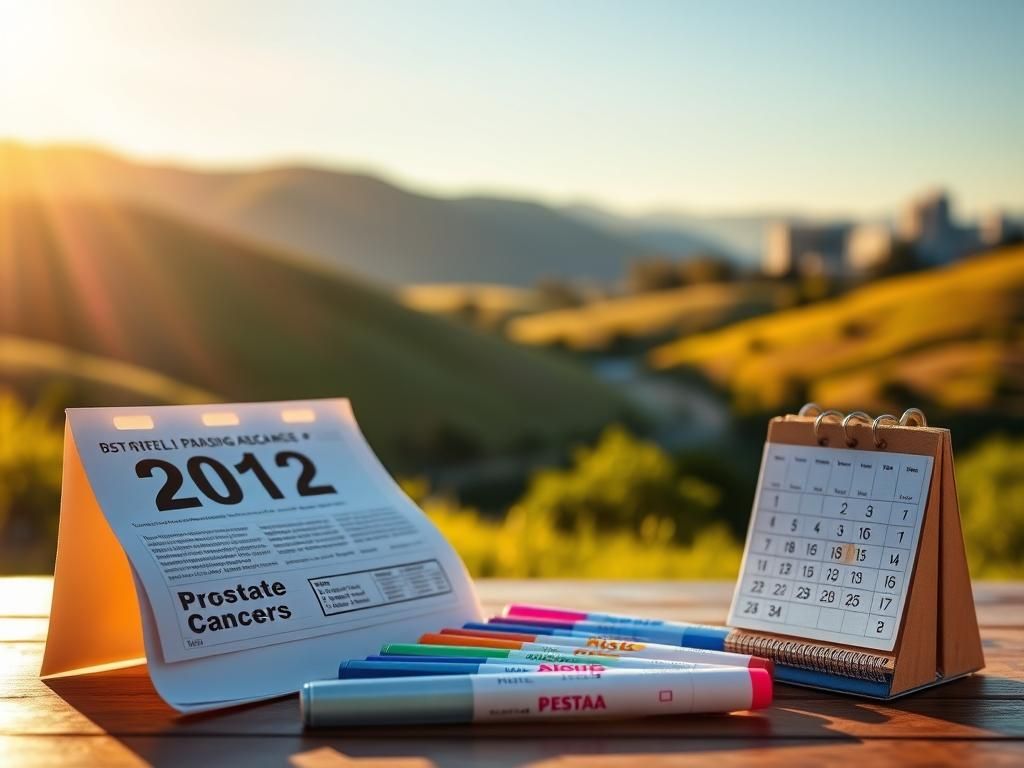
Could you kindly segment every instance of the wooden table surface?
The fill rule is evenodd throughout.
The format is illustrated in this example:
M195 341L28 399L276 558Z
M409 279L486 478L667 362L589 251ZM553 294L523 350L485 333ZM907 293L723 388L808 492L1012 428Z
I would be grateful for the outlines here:
M378 766L414 767L474 765L645 766L694 763L778 765L818 765L854 759L869 767L896 762L902 766L946 764L1024 765L1024 583L985 583L974 586L988 666L983 673L886 704L779 685L772 708L748 714L665 717L623 722L419 727L303 733L296 697L214 713L184 717L175 713L157 697L143 667L43 682L38 677L47 624L51 582L50 578L0 578L0 767L71 765L93 766L186 765ZM567 605L718 624L725 618L733 585L719 582L604 582L483 580L478 586L486 608L493 610L513 600Z

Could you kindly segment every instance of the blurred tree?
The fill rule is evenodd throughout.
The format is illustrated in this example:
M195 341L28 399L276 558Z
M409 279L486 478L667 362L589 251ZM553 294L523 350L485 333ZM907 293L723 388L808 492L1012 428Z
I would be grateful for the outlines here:
M526 493L517 506L530 518L548 521L559 530L572 531L589 528L599 532L619 530L634 533L646 540L690 542L697 531L710 521L722 495L718 488L694 476L680 475L672 458L653 443L637 439L620 426L607 428L595 446L576 449L571 468L564 470L543 470L533 476Z
M732 281L736 275L735 267L726 259L711 253L698 253L683 259L675 259L663 256L655 256L630 262L626 276L627 290L632 293L646 293L673 289L689 285Z
M583 298L578 290L567 281L551 278L545 278L538 281L535 285L535 290L540 308L549 310L577 307L583 303Z
M985 441L957 462L956 472L965 540L972 573L975 577L1024 577L1024 451L1024 439L1013 440L997 435Z
M895 240L887 256L867 270L867 279L877 279L913 271L923 267L913 244L902 240Z
M643 293L667 290L680 287L685 283L677 262L665 257L652 257L634 261L629 264L626 277L627 290L632 293Z
M4 571L42 571L52 564L55 548L60 492L63 438L47 400L43 399L33 408L26 407L12 393L0 391L0 557L4 562Z
M715 254L697 254L680 262L679 268L684 284L696 284L722 282L728 282L736 278L736 270L734 265L726 259Z

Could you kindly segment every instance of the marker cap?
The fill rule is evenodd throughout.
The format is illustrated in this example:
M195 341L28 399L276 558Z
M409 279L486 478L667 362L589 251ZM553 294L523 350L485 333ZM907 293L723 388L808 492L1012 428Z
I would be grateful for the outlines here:
M773 701L773 686L771 674L767 670L758 668L749 669L752 691L752 700L750 708L752 710L769 707Z
M438 677L419 677L414 686L391 684L405 682L401 679L364 679L317 681L304 684L300 692L300 705L304 725L312 727L340 724L351 725L387 725L413 722L426 724L470 722L473 718L473 699L472 682L466 674Z

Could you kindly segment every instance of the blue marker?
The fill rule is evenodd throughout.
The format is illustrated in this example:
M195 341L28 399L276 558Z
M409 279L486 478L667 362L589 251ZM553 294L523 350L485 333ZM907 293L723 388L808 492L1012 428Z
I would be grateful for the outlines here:
M342 662L339 668L339 679L410 677L439 675L494 674L553 672L598 672L607 671L606 666L596 663L561 663L535 664L503 663L499 660L483 660L477 659L472 663L448 663L447 658L443 661L434 661L432 656L426 661L364 661L354 660Z

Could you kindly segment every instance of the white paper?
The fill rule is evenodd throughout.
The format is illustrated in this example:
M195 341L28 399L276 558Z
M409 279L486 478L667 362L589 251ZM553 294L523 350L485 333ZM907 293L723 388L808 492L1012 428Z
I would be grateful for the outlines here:
M458 556L433 525L392 480L363 439L346 399L278 403L68 410L68 422L97 501L130 562L140 605L148 664L156 688L167 701L182 710L201 709L286 694L312 679L336 677L339 661L376 652L383 642L407 642L442 626L481 618L473 586Z

